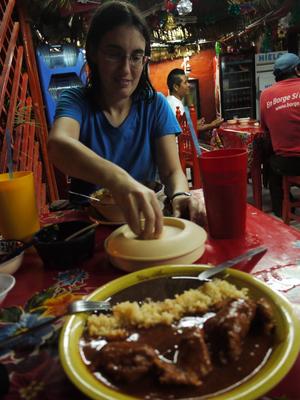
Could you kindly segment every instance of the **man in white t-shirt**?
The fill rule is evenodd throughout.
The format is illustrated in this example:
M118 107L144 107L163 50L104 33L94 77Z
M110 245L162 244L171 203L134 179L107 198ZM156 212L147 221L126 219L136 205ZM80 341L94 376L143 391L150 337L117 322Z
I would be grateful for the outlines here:
M167 78L167 84L169 91L169 95L167 96L167 100L176 115L177 107L179 107L181 114L188 111L186 107L185 108L182 101L189 93L190 86L189 88L188 78L185 73L183 69L176 68L172 70L169 74ZM204 131L212 129L220 126L224 119L217 118L210 123L206 124L204 119L202 118L197 121L197 129L200 131Z

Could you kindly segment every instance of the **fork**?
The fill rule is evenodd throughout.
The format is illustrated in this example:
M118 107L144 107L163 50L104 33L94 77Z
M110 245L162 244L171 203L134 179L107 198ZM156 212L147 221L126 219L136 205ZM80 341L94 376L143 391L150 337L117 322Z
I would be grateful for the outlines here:
M82 312L100 311L101 312L110 312L112 308L111 304L107 301L92 301L82 300L78 300L69 304L67 309L68 309L67 313L70 314Z
M67 310L62 314L53 318L50 318L45 321L41 323L31 327L27 330L20 331L18 334L8 337L4 339L0 340L0 349L5 348L10 345L18 345L20 338L31 334L32 336L37 331L48 326L49 325L68 315L70 315L82 312L100 311L101 312L110 312L112 308L111 304L107 301L94 301L78 300L71 303L67 306Z

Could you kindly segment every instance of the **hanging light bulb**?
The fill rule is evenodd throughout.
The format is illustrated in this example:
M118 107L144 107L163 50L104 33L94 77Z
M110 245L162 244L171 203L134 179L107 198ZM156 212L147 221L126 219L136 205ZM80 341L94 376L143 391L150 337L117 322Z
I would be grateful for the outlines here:
M192 11L193 4L192 3L190 0L180 0L178 4L177 5L177 9L178 13L180 16L184 16L191 13Z

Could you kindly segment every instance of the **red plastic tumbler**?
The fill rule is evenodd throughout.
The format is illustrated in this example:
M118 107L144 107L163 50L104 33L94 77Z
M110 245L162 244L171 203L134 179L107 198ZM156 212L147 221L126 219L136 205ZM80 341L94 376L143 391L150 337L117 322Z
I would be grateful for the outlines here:
M221 239L239 238L243 236L245 232L246 214L247 182L247 150L242 148L237 148L233 149L221 149L203 153L199 159L200 170L202 178L209 234L212 238Z

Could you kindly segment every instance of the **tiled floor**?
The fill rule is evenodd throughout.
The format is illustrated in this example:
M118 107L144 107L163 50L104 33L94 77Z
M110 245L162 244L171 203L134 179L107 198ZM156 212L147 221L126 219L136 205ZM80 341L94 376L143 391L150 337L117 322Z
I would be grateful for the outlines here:
M263 202L263 211L269 214L275 218L280 220L283 221L281 219L275 216L272 212L270 196L268 188L263 188L262 196ZM248 184L248 199L247 199L249 203L253 204L252 184ZM294 227L300 231L300 223L295 221L291 221L290 225ZM296 197L300 198L300 187L299 189L293 188L293 194L297 196ZM300 214L300 209L298 209L296 214Z

